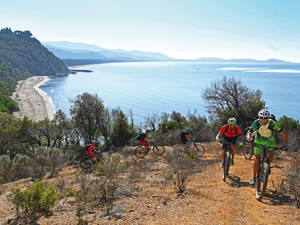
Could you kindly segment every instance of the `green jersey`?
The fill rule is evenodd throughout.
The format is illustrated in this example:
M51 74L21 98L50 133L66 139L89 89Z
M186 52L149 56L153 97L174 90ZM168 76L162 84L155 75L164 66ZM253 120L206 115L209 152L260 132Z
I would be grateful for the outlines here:
M278 123L270 119L268 120L266 124L261 124L259 120L259 118L252 123L250 130L253 131L257 131L255 135L255 143L259 144L260 145L272 147L275 147L275 133L274 131L280 132L282 130Z

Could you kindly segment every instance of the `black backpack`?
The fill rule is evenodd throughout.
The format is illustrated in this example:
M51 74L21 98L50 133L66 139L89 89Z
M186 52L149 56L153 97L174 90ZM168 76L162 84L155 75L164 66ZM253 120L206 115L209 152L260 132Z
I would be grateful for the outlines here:
M180 139L183 144L185 144L187 141L186 135L186 131L184 130L182 131L181 131L180 135Z
M137 142L138 141L143 141L146 136L146 134L144 133L142 133L140 134L136 137Z

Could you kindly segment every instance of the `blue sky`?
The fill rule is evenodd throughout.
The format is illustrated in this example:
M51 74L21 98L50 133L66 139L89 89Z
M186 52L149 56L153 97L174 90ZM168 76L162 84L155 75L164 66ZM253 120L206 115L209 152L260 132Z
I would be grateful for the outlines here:
M42 41L68 41L88 43L111 49L140 50L160 52L176 58L220 57L225 58L250 58L261 59L276 58L300 63L300 1L294 0L285 1L277 0L170 0L117 0L113 1L93 0L78 1L62 0L41 1L37 0L10 0L1 2L0 15L0 27L10 27L14 30L30 30L36 38Z

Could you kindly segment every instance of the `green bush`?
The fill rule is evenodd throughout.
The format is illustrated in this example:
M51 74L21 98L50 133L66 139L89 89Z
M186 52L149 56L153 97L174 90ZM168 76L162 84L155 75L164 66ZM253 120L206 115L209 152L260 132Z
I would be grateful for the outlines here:
M17 215L20 213L24 213L24 215L30 214L34 214L44 212L48 212L55 204L59 197L59 195L56 187L52 185L48 185L44 182L39 180L36 180L33 185L22 191L20 190L13 190L11 196L10 194L9 199L15 206L17 211Z

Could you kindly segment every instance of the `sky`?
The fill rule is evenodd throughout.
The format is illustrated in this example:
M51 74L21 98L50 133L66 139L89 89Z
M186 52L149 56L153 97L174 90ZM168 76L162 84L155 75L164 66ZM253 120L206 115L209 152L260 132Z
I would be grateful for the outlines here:
M51 41L66 41L87 43L110 49L139 50L163 53L171 57L183 59L193 59L203 57L216 57L228 59L235 58L243 58L264 59L275 58L300 63L300 1L296 0L283 1L279 0L116 0L112 1L102 0L86 0L82 1L70 0L2 0L0 10L0 28L9 27L13 30L30 30L35 37L42 42Z

